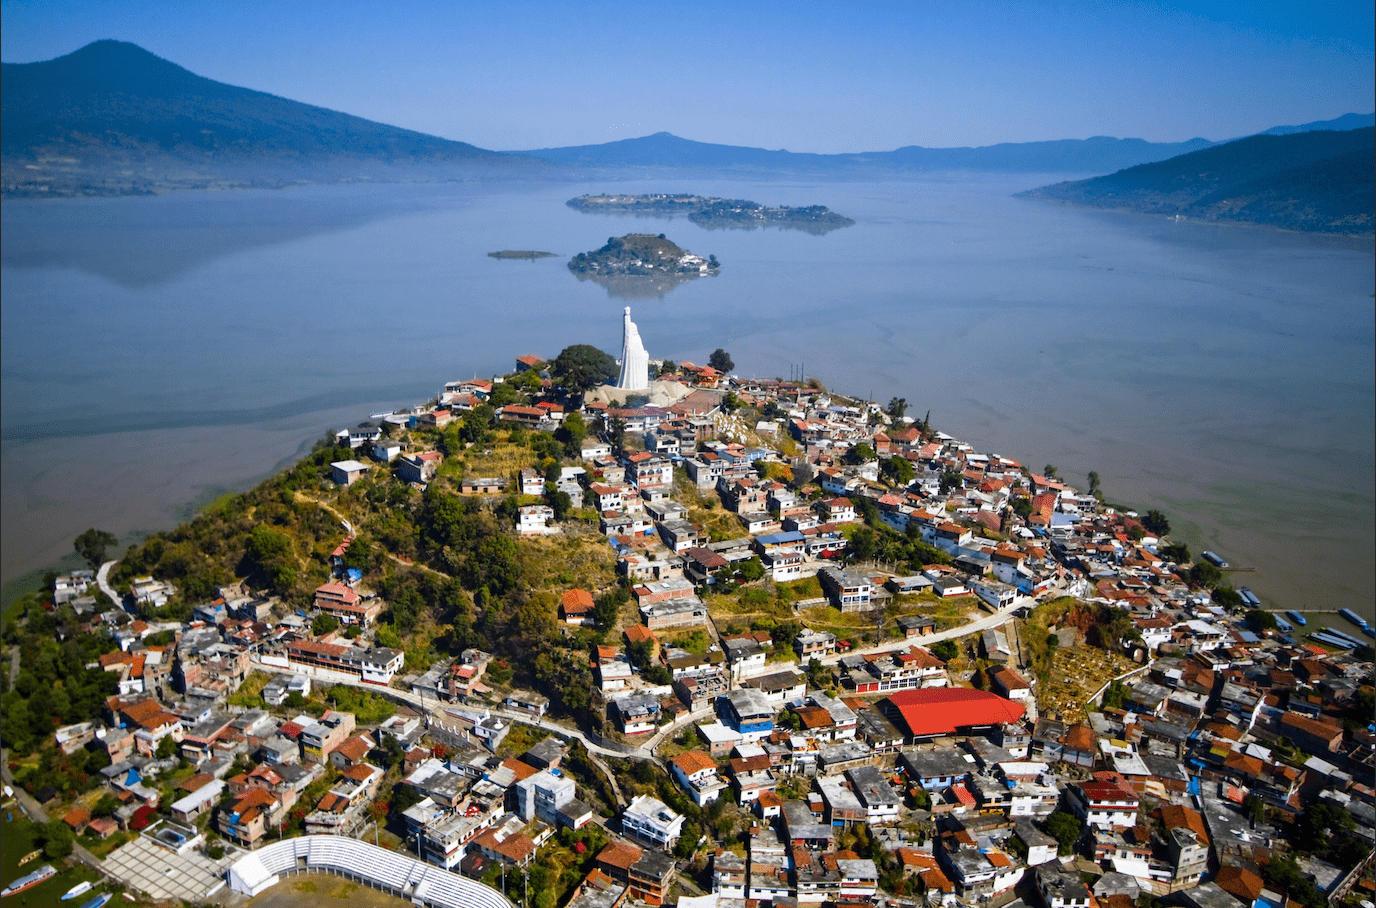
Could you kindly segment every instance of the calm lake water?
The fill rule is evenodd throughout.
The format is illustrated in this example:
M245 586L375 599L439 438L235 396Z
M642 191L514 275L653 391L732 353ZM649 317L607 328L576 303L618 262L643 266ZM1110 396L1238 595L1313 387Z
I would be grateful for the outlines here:
M252 484L296 457L326 430L353 424L371 412L432 397L445 380L508 371L521 353L552 356L572 342L619 350L621 306L630 304L651 356L703 362L716 346L729 349L741 374L788 377L797 363L833 389L882 401L899 395L944 431L1037 468L1051 462L1073 483L1096 469L1110 499L1166 511L1178 537L1251 570L1233 578L1276 607L1372 611L1376 588L1373 250L1365 243L1048 206L1010 196L1065 175L882 184L717 183L707 180L532 187L370 186L102 201L8 202L3 207L3 576L6 583L69 552L73 536L90 525L125 534L168 527L216 494ZM688 221L579 214L563 204L577 194L607 190L701 192L774 204L824 204L858 222L820 237L793 230L705 230ZM630 231L658 233L723 263L722 272L649 298L625 299L567 272L566 258ZM494 260L487 251L541 249L561 257L534 261Z

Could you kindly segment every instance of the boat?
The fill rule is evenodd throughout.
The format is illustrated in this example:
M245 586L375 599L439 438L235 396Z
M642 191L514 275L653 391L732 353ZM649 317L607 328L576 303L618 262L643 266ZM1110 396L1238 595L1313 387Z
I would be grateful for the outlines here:
M1293 625L1284 618L1276 615L1275 618L1277 629L1283 633L1288 634L1293 631Z
M1229 563L1212 551L1204 551L1200 556L1206 560L1221 569L1225 569L1229 567Z
M88 881L84 881L74 886L61 896L61 900L68 900L85 893L93 887L92 883Z
M1307 625L1307 621L1301 613L1295 610L1288 610L1284 613L1298 625L1303 626Z
M0 891L0 897L12 895L42 883L56 875L57 871L52 865L43 865L34 871L19 878Z
M102 908L112 898L112 894L108 893L102 893L82 904L79 908Z
M1337 648L1352 649L1362 646L1361 642L1343 633L1329 629L1309 633L1308 637L1320 643Z
M1261 602L1257 596L1251 592L1249 588L1245 587L1238 588L1239 595L1242 599L1245 605L1254 608L1261 606Z
M1361 629L1367 628L1368 624L1366 620L1351 610L1346 608L1339 609L1338 614Z

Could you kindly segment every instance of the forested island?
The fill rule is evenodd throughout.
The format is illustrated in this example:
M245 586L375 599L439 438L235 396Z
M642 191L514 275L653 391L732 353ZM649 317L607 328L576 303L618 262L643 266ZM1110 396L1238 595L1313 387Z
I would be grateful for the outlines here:
M684 250L661 234L628 234L621 237L610 237L604 246L592 252L580 253L570 260L568 267L574 274L590 276L605 276L620 275L649 277L671 275L694 276L717 273L721 267L714 254L704 258Z
M581 196L566 202L568 206L585 213L629 213L641 215L669 216L684 215L701 227L746 228L773 226L820 232L851 226L856 222L820 205L797 207L768 207L753 201L700 196L689 194L661 194L634 195L614 194Z

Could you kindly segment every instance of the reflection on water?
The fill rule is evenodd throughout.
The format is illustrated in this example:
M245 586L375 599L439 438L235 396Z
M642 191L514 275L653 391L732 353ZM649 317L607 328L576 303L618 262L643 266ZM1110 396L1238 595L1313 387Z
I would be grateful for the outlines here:
M581 282L590 281L601 286L606 290L608 297L618 299L637 299L662 298L668 293L680 286L698 279L701 275L685 274L668 274L638 275L617 274L609 275L574 272L574 276Z

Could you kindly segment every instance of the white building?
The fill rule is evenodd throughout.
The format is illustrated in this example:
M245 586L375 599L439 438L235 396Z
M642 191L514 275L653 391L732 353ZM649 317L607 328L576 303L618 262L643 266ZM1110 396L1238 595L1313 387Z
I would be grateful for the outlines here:
M642 795L635 798L625 811L622 818L622 831L628 837L667 850L672 849L682 832L684 818L661 801L648 795Z

